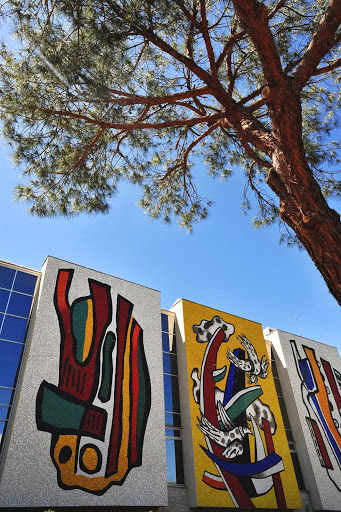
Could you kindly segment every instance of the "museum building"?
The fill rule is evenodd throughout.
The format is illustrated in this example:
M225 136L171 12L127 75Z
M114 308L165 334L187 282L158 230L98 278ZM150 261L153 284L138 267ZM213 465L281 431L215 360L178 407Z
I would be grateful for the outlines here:
M161 310L161 292L49 256L40 272L0 261L0 509L69 510L74 507L121 511L130 510L174 512L245 509L341 511L341 363L337 348L271 328L263 329L259 323L183 299L177 300L169 311Z

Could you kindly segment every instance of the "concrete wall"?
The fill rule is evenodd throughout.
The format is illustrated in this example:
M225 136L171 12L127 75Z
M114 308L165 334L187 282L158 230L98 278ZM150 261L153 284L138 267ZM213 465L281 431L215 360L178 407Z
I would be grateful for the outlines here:
M265 329L266 337L272 343L277 367L285 401L306 488L309 492L312 504L314 510L341 510L341 418L340 414L341 400L340 394L341 388L341 362L337 349L308 339L278 330L273 331Z
M57 259L49 257L44 265L41 286L37 300L35 317L26 349L23 374L19 385L16 414L12 419L8 435L8 449L1 466L0 495L0 507L44 507L49 503L56 507L69 506L167 506L167 492L164 431L164 406L159 292ZM88 387L91 383L85 406L77 394ZM108 452L117 468L108 470L107 460ZM131 419L137 408L141 413L135 426ZM151 401L148 394L148 379L150 379Z

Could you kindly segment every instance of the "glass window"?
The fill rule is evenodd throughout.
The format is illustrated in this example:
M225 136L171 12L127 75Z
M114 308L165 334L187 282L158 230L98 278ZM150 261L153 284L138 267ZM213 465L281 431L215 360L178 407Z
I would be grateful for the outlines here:
M5 426L5 421L0 421L0 439L1 441L1 437Z
M7 340L23 343L25 336L27 324L27 319L20 318L8 315L6 315L1 329L0 338Z
M163 369L164 373L166 373L176 375L178 374L177 364L177 360L176 355L164 352L163 355Z
M174 429L168 428L166 428L166 436L169 437L181 438L181 430Z
M1 452L3 437L4 437L5 427L8 421L0 420L0 454Z
M0 312L3 312L3 314L6 310L7 305L10 292L9 290L0 289Z
M11 295L10 300L8 305L7 314L20 316L25 318L29 317L32 301L32 297L27 295L20 294L12 291Z
M278 378L274 378L275 388L276 386L276 391L278 396L283 396L283 395L279 379Z
M165 332L162 332L162 347L163 351L168 352L170 352L170 343L169 334Z
M166 438L166 447L167 469L167 478L169 483L184 484L184 476L182 456L182 441L177 439L170 439Z
M2 436L5 426L6 422L4 420L0 420L0 443L1 445L1 440Z
M168 332L169 327L168 326L168 315L161 313L161 323L162 331Z
M0 453L3 445L3 438L7 423L7 419L9 419L12 401L22 354L24 341L36 283L38 278L38 274L9 267L4 264L0 264L0 444Z
M178 387L178 378L174 376L168 375L164 375L164 382L165 404L165 410L168 412L180 412L179 396Z
M305 490L305 487L303 478L299 462L298 457L296 452L291 452L291 455L294 468L298 485L299 489L301 490Z
M277 368L274 359L273 352L271 352L272 370L281 411L286 434L289 448L291 455L294 468L299 489L304 491L305 487L295 446L294 438L292 433L290 424L285 403L281 386L278 376Z
M37 276L35 275L20 271L17 271L17 274L14 283L13 290L27 294L32 295L34 294L35 285L37 280Z
M291 430L290 424L284 400L282 397L278 397L279 402L282 415L285 429L287 429Z
M6 420L8 415L9 406L4 406L0 405L0 420Z
M6 405L10 404L13 390L12 389L0 388L0 405Z
M166 313L161 313L162 339L164 380L165 414L166 436L167 479L169 483L181 484L184 483L184 476L181 433L181 421L178 382L177 373L178 375L176 348L176 339L174 333L169 333L169 324L170 324L173 331L174 321L174 317L170 323Z
M0 340L0 385L7 387L14 387L15 379L23 347L24 346L20 344L3 341Z
M0 286L1 288L5 288L10 290L12 287L13 282L16 271L15 269L1 265L0 268Z
M272 372L274 377L278 377L278 373L276 364L274 359L272 357L271 362L271 366Z
M293 435L291 430L287 429L288 430L285 430L288 442L294 443Z
M162 332L162 347L164 352L176 353L176 336L168 333Z
M172 413L166 412L165 415L165 425L168 426L181 427L181 417L179 413Z

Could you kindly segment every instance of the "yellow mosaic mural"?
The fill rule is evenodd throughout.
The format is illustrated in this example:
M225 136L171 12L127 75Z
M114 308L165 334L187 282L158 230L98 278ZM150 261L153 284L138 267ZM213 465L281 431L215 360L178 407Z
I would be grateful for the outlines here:
M188 301L183 301L185 338L194 454L196 489L198 506L254 508L297 509L302 507L299 492L293 467L262 330L260 324Z

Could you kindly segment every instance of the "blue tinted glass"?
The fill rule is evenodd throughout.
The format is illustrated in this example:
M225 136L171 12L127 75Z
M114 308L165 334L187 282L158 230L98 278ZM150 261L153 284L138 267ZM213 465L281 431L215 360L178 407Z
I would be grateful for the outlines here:
M13 390L11 389L6 389L0 388L0 404L1 404L5 405L10 404Z
M4 420L7 419L8 411L9 407L1 406L0 404L0 419Z
M33 295L37 278L37 276L20 271L18 271L15 280L13 289L16 291Z
M10 292L11 291L0 289L0 310L1 312L5 312L6 310L8 299Z
M163 351L167 352L176 353L176 340L175 336L164 332L162 332L162 347Z
M165 430L166 436L172 437L176 437L180 438L180 430L170 428L166 428Z
M163 352L163 369L164 373L167 373L177 375L178 372L177 367L177 362L176 355L171 354Z
M180 484L184 483L184 477L182 457L182 443L180 440L166 439L166 449L167 471L167 479L169 483L176 483Z
M163 351L168 352L170 352L170 348L169 337L168 333L162 332L162 347Z
M0 420L0 454L1 452L1 451L3 444L2 444L4 439L4 435L7 423L6 421Z
M19 344L11 343L3 341L0 341L0 385L2 386L13 387L22 350L23 346Z
M0 266L0 287L10 289L12 288L13 281L15 273L14 269L8 267Z
M166 450L167 472L167 481L170 483L176 483L176 468L175 453L175 449L174 440L170 439L166 439Z
M166 314L162 313L161 314L161 319L162 331L164 331L168 332L169 327L168 326L168 316Z
M27 323L27 319L23 319L7 315L6 315L4 320L2 329L0 334L0 338L7 340L20 342L24 342L25 335Z
M181 427L181 418L180 414L165 413L165 424L166 426L170 426Z
M32 301L32 297L18 293L12 292L9 303L7 313L9 314L16 315L28 318L30 311Z
M0 331L1 333L1 328L4 316L5 315L0 313Z
M165 406L165 410L169 412L180 412L179 398L178 387L178 378L170 375L164 375L164 386Z

